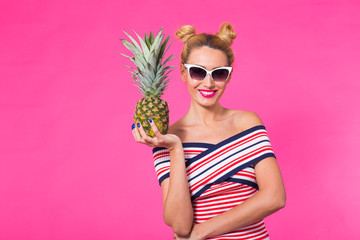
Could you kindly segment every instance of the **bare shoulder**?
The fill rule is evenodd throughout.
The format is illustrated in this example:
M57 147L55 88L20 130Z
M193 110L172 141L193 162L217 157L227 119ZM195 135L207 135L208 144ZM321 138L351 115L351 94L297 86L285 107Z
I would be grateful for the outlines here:
M263 125L263 123L259 116L254 112L250 111L232 110L232 114L234 117L235 123L238 129L245 130L255 126L262 125Z

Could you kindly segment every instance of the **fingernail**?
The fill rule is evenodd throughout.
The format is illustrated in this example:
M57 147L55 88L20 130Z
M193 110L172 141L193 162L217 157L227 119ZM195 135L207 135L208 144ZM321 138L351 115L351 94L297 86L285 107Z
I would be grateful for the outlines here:
M138 128L140 128L140 123L137 123Z
M152 121L149 117L149 122L152 123Z
M135 123L133 123L132 126L132 131L135 127Z

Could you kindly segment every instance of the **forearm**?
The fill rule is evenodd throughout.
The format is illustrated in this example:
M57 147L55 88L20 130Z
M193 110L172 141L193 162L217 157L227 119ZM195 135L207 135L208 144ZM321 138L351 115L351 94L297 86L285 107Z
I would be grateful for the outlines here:
M170 152L170 173L168 190L166 198L164 202L164 219L167 224L172 227L175 233L179 235L187 235L191 230L193 222L193 211L188 183L184 158L184 154L182 146L174 148Z
M244 227L260 220L277 211L283 207L285 203L281 196L271 195L265 192L259 191L253 196L245 201L241 204L223 213L200 224L198 224L194 230L196 235L203 239L227 233L239 228Z

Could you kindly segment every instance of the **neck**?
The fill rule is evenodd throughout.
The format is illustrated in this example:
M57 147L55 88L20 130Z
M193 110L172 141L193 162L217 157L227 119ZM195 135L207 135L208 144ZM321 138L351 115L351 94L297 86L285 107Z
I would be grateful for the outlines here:
M190 108L187 114L187 116L191 123L195 125L200 125L205 127L211 125L221 117L225 109L225 108L220 105L220 103L218 103L210 107L204 107L197 104L192 101L191 104Z

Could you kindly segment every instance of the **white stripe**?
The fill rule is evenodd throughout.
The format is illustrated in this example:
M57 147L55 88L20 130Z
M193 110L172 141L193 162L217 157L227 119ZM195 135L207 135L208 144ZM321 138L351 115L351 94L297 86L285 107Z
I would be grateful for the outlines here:
M197 182L201 181L213 172L227 165L237 158L240 158L245 155L249 153L262 147L269 146L269 142L258 143L262 140L268 140L267 136L263 136L257 138L252 140L247 143L241 145L240 147L238 142L236 145L238 146L231 150L221 156L221 159L225 159L221 163L216 165L219 161L210 161L206 164L190 174L188 178L193 179L189 182L191 186ZM238 138L236 141L231 142L224 146L211 153L210 158L212 160L213 157L223 149L229 146L235 142L240 141ZM209 158L209 155L207 155L202 158L196 161L188 167L189 172L197 163L204 161L207 158ZM246 160L241 162L241 165L246 163L254 159L260 155L264 154L268 152L273 152L268 150L263 153L259 153L255 156ZM228 170L227 172L217 176L216 179L217 179L226 174L232 170ZM244 150L247 147L255 143L256 145ZM200 175L198 174L203 173ZM243 149L243 151L240 150Z

